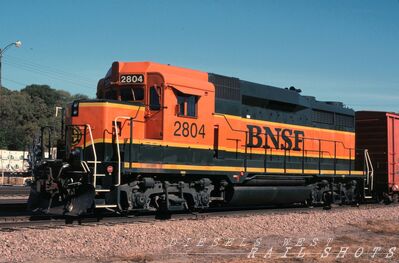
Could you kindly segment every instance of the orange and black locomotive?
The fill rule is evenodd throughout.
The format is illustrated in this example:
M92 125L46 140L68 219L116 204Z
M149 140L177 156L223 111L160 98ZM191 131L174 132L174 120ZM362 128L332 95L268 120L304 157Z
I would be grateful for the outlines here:
M361 163L354 161L365 153L355 148L355 113L339 102L323 102L309 96L304 96L294 87L283 89L210 73L150 62L114 62L105 77L99 81L96 99L75 101L67 107L65 117L65 132L63 156L55 160L45 160L35 171L35 183L31 189L30 208L50 211L58 209L66 214L79 215L103 208L125 212L146 210L173 211L206 209L211 206L240 206L304 204L359 203L366 194L368 172Z

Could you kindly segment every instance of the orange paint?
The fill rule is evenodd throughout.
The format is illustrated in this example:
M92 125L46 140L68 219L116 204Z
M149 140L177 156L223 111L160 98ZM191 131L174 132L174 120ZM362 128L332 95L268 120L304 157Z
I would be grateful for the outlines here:
M292 156L319 157L319 148L322 152L321 158L331 158L354 159L355 133L309 127L242 118L238 116L225 115L215 113L215 86L208 81L208 74L200 71L149 62L115 62L112 67L111 86L115 90L128 84L121 83L119 77L124 74L143 74L145 79L140 85L145 86L145 96L141 106L108 102L81 102L79 106L79 115L72 118L71 124L90 124L92 128L95 142L111 142L115 118L125 116L134 118L133 127L133 142L158 145L215 150L223 150L233 152L261 154L285 155ZM269 141L270 148L265 151L264 147L246 148L248 125L253 125L261 127L263 134L259 134L265 146L264 126L273 131L288 130L286 135L293 140L297 138L297 150L283 151L281 136L278 149ZM188 112L188 101L180 105L176 94L183 94L187 97L196 96L196 116L180 116L179 110ZM118 125L120 132L120 143L130 139L130 133L129 120L121 119ZM159 96L159 109L155 109L151 104L151 96ZM98 89L98 94L105 94L107 89L103 84L107 81L101 80ZM304 132L295 138L294 131ZM156 93L150 94L151 87L155 87ZM218 134L218 138L214 137Z

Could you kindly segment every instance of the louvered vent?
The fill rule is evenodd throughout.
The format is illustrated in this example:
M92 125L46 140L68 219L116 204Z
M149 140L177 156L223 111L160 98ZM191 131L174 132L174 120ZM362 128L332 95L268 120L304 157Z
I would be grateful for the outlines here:
M216 92L216 98L223 99L233 100L237 101L241 101L240 82L238 78L235 78L223 76L211 73L208 74L209 81L215 85Z

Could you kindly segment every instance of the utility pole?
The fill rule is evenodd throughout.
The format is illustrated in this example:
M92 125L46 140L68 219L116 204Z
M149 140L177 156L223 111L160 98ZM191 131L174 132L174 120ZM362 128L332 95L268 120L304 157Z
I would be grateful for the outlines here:
M2 58L5 51L12 46L14 46L18 48L22 45L22 42L18 40L18 41L11 43L5 46L4 48L0 49L0 115L1 117L2 109L2 96L1 98L2 92Z
M0 88L2 88L2 82L1 73L2 59L3 55L6 50L12 46L14 46L18 48L22 45L22 42L18 40L18 41L11 43L7 45L2 49L0 49Z

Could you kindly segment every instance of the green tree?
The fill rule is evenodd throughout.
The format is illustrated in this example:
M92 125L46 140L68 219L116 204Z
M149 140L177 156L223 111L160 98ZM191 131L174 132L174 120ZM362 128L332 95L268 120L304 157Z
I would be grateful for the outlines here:
M72 95L66 91L53 89L47 85L42 85L32 84L19 91L12 91L5 88L1 89L0 114L0 149L22 150L31 145L34 139L39 136L41 127L48 126L52 127L53 146L55 145L56 139L60 134L60 124L61 120L60 117L55 118L55 106L64 107L69 103L77 99L88 99L87 96L80 94Z

